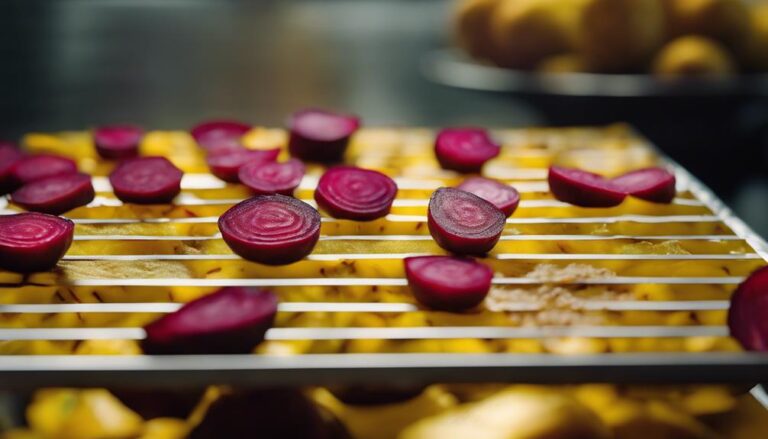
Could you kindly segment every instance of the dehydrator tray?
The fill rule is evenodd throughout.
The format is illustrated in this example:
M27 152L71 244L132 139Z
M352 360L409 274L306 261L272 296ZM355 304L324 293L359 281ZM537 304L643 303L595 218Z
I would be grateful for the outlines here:
M601 128L494 130L503 144L502 155L486 166L485 175L512 183L522 194L522 203L508 222L500 243L485 261L496 271L491 294L483 309L458 315L419 308L408 293L401 260L408 255L440 253L426 229L426 200L435 188L459 184L458 175L440 170L431 154L432 131L425 129L363 129L353 138L347 160L360 166L378 169L395 177L400 190L390 216L366 224L323 217L321 239L312 256L290 266L270 267L241 260L222 243L215 223L219 214L248 195L242 187L222 182L206 172L202 155L187 132L148 132L141 149L147 154L165 155L186 171L181 194L172 205L141 207L123 204L112 196L106 177L110 166L94 158L89 133L30 134L23 141L28 150L75 156L82 170L94 174L95 202L66 214L76 223L75 243L55 271L27 276L0 271L0 382L4 388L32 388L46 386L130 386L172 387L217 384L248 385L292 385L387 382L711 382L755 383L768 381L768 354L741 352L725 325L729 294L743 278L766 261L768 246L691 174L659 154L650 144L623 126ZM277 325L267 332L267 340L253 355L140 356L135 341L144 337L142 325L217 287L233 285L271 288L281 297ZM617 208L584 210L552 199L546 184L546 169L553 162L615 173L655 163L670 167L677 176L678 196L670 206L629 200ZM252 148L285 144L283 130L255 129L243 141ZM322 168L311 166L295 196L309 201ZM2 214L17 212L12 204L1 200Z

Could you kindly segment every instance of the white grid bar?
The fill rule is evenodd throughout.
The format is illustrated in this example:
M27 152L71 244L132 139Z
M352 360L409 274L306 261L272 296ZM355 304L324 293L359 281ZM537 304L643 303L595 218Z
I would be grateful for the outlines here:
M408 281L404 278L270 278L248 279L221 279L211 278L201 279L179 278L138 278L110 279L75 279L51 285L80 286L167 286L190 287L214 287L237 286L251 287L312 286L406 286ZM493 285L537 285L548 284L571 285L622 285L653 284L670 285L674 284L695 285L709 284L718 285L727 285L738 284L745 279L741 276L717 277L617 277L563 280L539 279L523 277L497 277L492 280ZM33 285L47 285L36 281Z
M318 327L273 328L267 331L266 340L302 340L373 339L401 340L420 339L454 339L467 338L490 339L533 339L575 337L602 338L666 338L707 336L726 337L730 334L726 326L577 326L501 327L487 326L483 327L348 327L340 328ZM10 328L0 330L0 340L80 340L113 339L140 340L146 338L143 328Z
M152 313L169 313L177 310L184 304L172 302L146 302L144 303L64 303L42 304L10 304L0 305L0 313L131 313L135 312ZM609 301L586 300L572 304L569 309L591 311L684 311L727 310L730 302L725 300L689 301ZM373 313L402 313L415 312L421 310L417 305L409 303L348 302L282 302L277 305L280 312L330 312ZM532 303L518 302L503 306L502 312L530 312L543 310L547 307L540 303Z
M648 260L762 260L761 256L755 253L745 254L608 254L565 254L504 253L491 256L487 259L508 260L639 260L643 261ZM142 261L165 260L187 261L234 260L243 260L240 256L232 254L194 254L190 255L160 254L158 255L68 255L62 258L67 261ZM347 254L310 254L304 260L313 261L371 260L399 260L409 257L432 255L429 253L370 253L356 254L351 253Z

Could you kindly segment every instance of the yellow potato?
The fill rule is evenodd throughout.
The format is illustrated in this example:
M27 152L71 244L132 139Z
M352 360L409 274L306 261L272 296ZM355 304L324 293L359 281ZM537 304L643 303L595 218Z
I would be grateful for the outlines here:
M492 15L495 11L496 6L501 2L498 0L462 0L456 5L455 20L455 29L456 37L459 45L472 56L481 59L492 59L495 52L489 26Z
M556 55L544 59L537 67L537 70L544 73L570 73L587 72L590 70L585 59L580 55L576 53L568 53L564 54Z
M601 71L621 71L638 69L646 63L663 43L664 37L664 13L660 0L589 0L583 12L579 32L578 42L581 53L590 65Z
M533 68L541 61L550 56L568 51L573 48L577 23L583 0L503 0L497 7L491 20L491 35L498 50L493 61L500 65L515 68Z
M749 23L749 17L748 8L743 0L663 0L667 19L667 27L670 36L675 37L683 35L693 34L711 37L734 47L738 47L746 36Z
M139 436L143 427L143 421L140 416L126 407L116 398L105 389L87 389L83 390L67 389L48 389L37 392L27 411L27 420L31 428L49 438L86 439L117 439Z
M750 20L749 33L744 50L744 55L746 66L750 69L758 71L768 71L768 3L754 5L750 10Z
M577 401L556 389L534 386L515 386L479 402L467 404L433 417L424 419L408 427L398 438L403 439L429 439L433 438L452 439L595 439L610 437L608 430L595 414Z
M653 73L660 76L669 77L721 77L733 74L736 70L735 63L725 47L712 39L696 36L685 36L672 41L660 51L653 63Z

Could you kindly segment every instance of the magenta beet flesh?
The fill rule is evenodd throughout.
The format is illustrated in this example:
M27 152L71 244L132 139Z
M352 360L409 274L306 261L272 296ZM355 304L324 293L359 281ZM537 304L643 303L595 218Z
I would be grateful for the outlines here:
M4 195L14 189L15 184L12 179L11 173L12 169L17 162L21 160L22 156L21 152L11 144L6 144L4 141L0 146L0 195Z
M337 166L326 171L319 180L314 196L318 206L334 218L347 219L361 221L368 221L383 217L388 214L397 192L397 186L391 178L381 173L376 171L347 166Z
M502 211L507 217L511 216L518 206L520 199L520 195L514 187L494 180L482 177L470 177L462 182L457 188L478 196L490 202Z
M288 127L290 132L289 145L289 150L292 156L308 161L328 163L333 162L338 162L342 160L351 136L360 127L360 121L358 117L316 109L306 109L293 114L289 120Z
M140 127L128 125L115 125L96 128L93 133L95 147L98 154L103 158L116 160L137 157L139 154L139 145L144 134L143 130Z
M599 175L577 169L552 166L549 170L548 178L550 190L558 200L582 207L613 207L619 205L625 199L626 195L622 189L609 180Z
M452 170L463 173L473 173L480 172L484 164L489 160L497 156L500 152L500 146L490 138L486 130L477 128L453 128L440 130L436 138L435 147L436 158L444 169Z
M667 204L672 202L676 194L676 180L674 174L662 168L655 167L633 171L613 179L612 183L621 189L627 194L648 201Z
M471 193L452 188L439 188L432 195L429 203L428 214L428 226L431 234L439 246L449 251L460 254L474 254L481 255L486 253L494 247L498 241L504 228L506 218L503 212L487 201Z
M11 169L11 177L13 184L17 187L34 181L53 176L77 173L77 165L73 160L59 156L44 154L39 154L25 157L18 161Z
M235 253L248 260L269 265L283 265L298 261L311 253L320 236L320 214L308 204L294 198L277 194L272 195L258 195L232 207L219 218L218 226L224 240Z
M264 290L252 290L240 287L228 287L188 303L175 312L168 314L145 326L146 336L141 345L145 353L170 355L187 354L241 354L248 353L263 340L266 332L273 324L278 302L276 296L271 292Z
M242 122L230 120L215 120L199 123L189 131L200 147L207 149L219 146L236 146L240 145L240 138L251 130L251 126Z
M405 270L409 285L414 295L419 302L431 308L449 311L461 311L474 307L484 300L490 289L493 272L489 267L470 258L465 258L446 256L426 256L422 257L410 257L405 259Z
M240 181L257 195L278 194L291 196L300 183L304 175L305 168L302 162L297 159L291 159L283 163L274 162L252 162L247 164L240 168L239 175Z
M183 172L164 157L143 157L128 160L122 163L110 174L109 179L115 194L120 200L127 203L146 204L159 204L170 203L178 195Z
M50 177L32 182L13 192L11 198L14 203L30 211L59 215L75 208L86 205L94 199L95 195L90 175L78 173Z
M209 150L206 160L211 172L216 176L222 180L235 183L239 182L238 173L241 167L246 164L254 162L256 163L273 162L278 156L280 152L279 148L267 150L252 150L237 146L239 147L215 147Z
M74 223L70 220L46 214L32 212L0 216L0 268L21 273L44 271L52 269L68 250L72 242L74 231Z
M768 267L762 267L750 275L745 281L741 283L731 297L730 307L727 320L731 335L739 341L747 350L768 352Z

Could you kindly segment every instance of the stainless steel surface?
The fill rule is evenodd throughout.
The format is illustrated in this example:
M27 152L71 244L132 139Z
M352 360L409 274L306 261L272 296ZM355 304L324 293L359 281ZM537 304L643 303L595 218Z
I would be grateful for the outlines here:
M422 60L422 71L426 77L438 83L454 87L486 91L530 93L569 96L596 97L708 96L748 94L753 95L768 95L768 74L755 74L713 79L662 80L647 74L557 73L544 73L510 69L480 63L472 59L457 49L440 49L427 53Z
M130 383L131 387L166 388L171 387L198 387L213 383L250 386L286 384L301 385L384 382L394 383L447 382L536 382L545 383L612 382L694 383L713 382L755 383L765 379L767 360L763 354L712 354L647 353L633 354L556 356L545 354L317 354L297 356L264 356L242 355L220 356L137 356L117 358L113 356L26 356L6 357L2 359L2 385L9 388L28 388L44 386L112 386L122 383Z
M538 382L620 381L625 382L768 382L768 355L748 353L647 353L563 356L552 354L384 354L361 354L298 355L283 358L269 355L247 356L214 355L198 357L0 356L0 381L16 387L64 385L100 386L128 380L143 386L185 386L219 383L246 385L357 382L370 380L413 381L485 381L506 380ZM483 339L544 339L570 337L621 338L653 337L728 336L726 326L576 326L486 327L482 326L369 328L355 327L276 327L267 332L267 340L324 340L381 338L393 340L478 338ZM757 253L678 255L577 254L498 254L498 259L563 260L764 260L768 246L686 171L672 164L676 171L680 189L691 191L696 198L681 204L708 206L716 215L629 215L593 218L511 218L508 223L590 223L632 221L648 223L699 222L724 221L737 235L723 235L728 240L747 240ZM64 284L75 286L245 286L378 285L406 286L403 278L145 279L106 279L75 279ZM692 277L620 276L545 282L536 278L494 277L496 285L573 284L584 285L674 284L679 285L735 285L744 279L740 276ZM0 328L0 340L25 340L142 339L144 335L142 328ZM90 304L22 304L0 305L0 313L72 313L171 312L180 306L175 303L98 303ZM584 300L575 309L619 311L683 311L727 309L727 300L661 301L657 302ZM418 307L405 303L317 303L283 302L279 312L367 312L404 313L418 311ZM69 261L112 260L213 259L237 259L229 255L201 255L144 255L83 255L66 257ZM363 258L399 259L407 255L385 253L381 254L314 254L315 261ZM523 303L514 305L504 312L534 312L541 307ZM421 215L390 215L386 221L425 221ZM186 183L205 188L210 179L201 176L189 178ZM721 235L675 235L679 239L721 239ZM637 239L642 237L612 235L588 239ZM538 239L540 235L514 235L505 239ZM193 218L194 222L215 223L217 217ZM135 221L153 223L178 220L161 218ZM410 239L418 236L391 235L386 239ZM545 235L552 239L569 239L569 235ZM119 223L132 223L133 219L113 219ZM106 240L119 240L121 236L107 235ZM94 238L78 235L77 240L89 240ZM346 237L324 236L327 241ZM355 239L379 239L375 235Z

